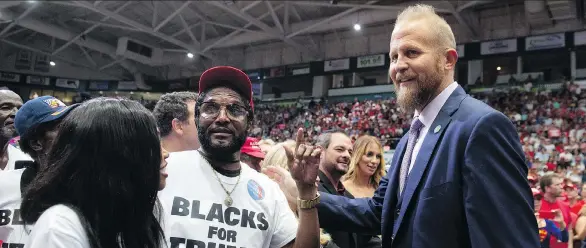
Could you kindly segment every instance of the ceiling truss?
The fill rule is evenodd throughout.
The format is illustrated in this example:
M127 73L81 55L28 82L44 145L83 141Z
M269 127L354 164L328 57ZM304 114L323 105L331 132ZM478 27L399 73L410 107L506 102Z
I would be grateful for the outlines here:
M333 32L341 28L331 24L360 12L366 15L372 11L389 11L388 16L376 19L371 22L392 21L395 17L395 13L405 7L394 5L381 5L383 1L376 0L357 2L348 1L332 4L328 1L259 1L248 2L203 1L196 4L192 1L118 1L114 2L106 1L54 1L38 2L25 9L0 30L0 41L13 46L49 55L63 61L98 71L104 71L114 66L122 66L131 74L136 73L138 67L131 65L141 62L114 55L116 44L110 43L108 49L86 44L85 39L101 28L118 34L147 35L151 40L150 45L163 48L167 56L178 58L188 52L194 54L195 60L190 64L179 64L184 67L194 69L217 60L212 50L242 41L241 45L251 44L244 37L255 37L254 41L281 42L294 48L298 52L319 60L318 43L309 34L323 32ZM48 50L43 50L8 39L33 30L29 37L33 37L37 32L21 22L33 18L35 11L42 5L61 5L78 10L85 10L85 16L77 16L64 21L84 28L78 31L71 30L75 35L67 39L62 35L55 35ZM473 12L468 10L472 7L492 1L469 1L456 6L451 1L445 0L443 5L436 7L436 12L453 15L471 37L478 38L480 30ZM151 11L146 19L148 23L132 17L130 5ZM75 49L84 59L84 63L74 62L60 55L70 49ZM94 56L101 55L109 56L109 61L99 60ZM101 18L85 18L92 16Z

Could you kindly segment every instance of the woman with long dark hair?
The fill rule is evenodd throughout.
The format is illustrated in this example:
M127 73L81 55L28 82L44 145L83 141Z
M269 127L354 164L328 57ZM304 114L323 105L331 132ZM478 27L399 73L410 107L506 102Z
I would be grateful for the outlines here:
M98 98L83 103L69 114L60 125L58 134L49 153L47 166L41 169L35 179L26 189L21 207L22 217L26 224L34 224L27 248L161 248L165 242L163 232L158 220L160 215L157 191L164 185L163 156L155 120L151 113L139 103L134 101L105 98Z

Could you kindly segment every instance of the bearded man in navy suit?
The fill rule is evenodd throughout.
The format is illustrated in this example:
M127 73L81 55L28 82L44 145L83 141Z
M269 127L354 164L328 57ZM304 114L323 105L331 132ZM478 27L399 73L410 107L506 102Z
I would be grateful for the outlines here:
M383 178L373 198L351 199L323 193L318 208L321 228L359 233L382 234L383 247L428 248L438 247L455 248L463 247L484 248L530 248L539 247L537 222L534 216L532 195L527 179L528 168L515 126L505 115L466 94L454 79L454 71L458 57L454 35L446 21L435 13L433 7L426 5L417 5L406 8L398 17L390 41L390 63L389 74L395 86L398 103L403 110L414 114L410 131L400 141L387 176ZM298 167L292 169L291 174L295 176L311 173L315 170Z

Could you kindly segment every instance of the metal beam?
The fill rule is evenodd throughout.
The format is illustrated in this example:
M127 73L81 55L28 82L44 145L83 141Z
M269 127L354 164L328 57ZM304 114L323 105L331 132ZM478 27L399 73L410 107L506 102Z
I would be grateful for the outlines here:
M170 36L172 37L176 37L184 33L188 29L183 29L179 31L178 31L175 33ZM192 24L187 27L190 29L192 29L202 24L200 23L202 22L197 22L199 23Z
M143 32L140 30L132 27L121 25L111 24L109 23L97 21L86 20L78 18L75 18L71 21L79 22L96 25L99 26L103 27L107 27L116 29L120 29L129 31L138 32Z
M291 3L296 5L315 6L327 7L336 8L353 8L366 9L389 10L403 10L407 6L402 6L380 5L374 5L369 2L364 4L353 4L343 3L331 4L327 2L315 1L291 1ZM450 11L442 8L435 8L436 13L450 13Z
M203 13L199 13L201 12L198 7L197 5L193 5L189 8L193 14L198 18L200 19L200 23L203 21L210 21L210 18L207 18ZM218 36L222 35L221 34L214 26L210 26L210 29Z
M101 71L105 69L115 65L119 63L125 59L124 57L120 58L119 58L99 68L98 70Z
M202 25L200 29L200 44L203 44L206 40L206 28L207 24L206 22L202 22Z
M181 22L183 26L187 31L186 31L191 39L195 47L199 49L200 48L200 44L199 42L193 33L189 28L187 23L181 14L179 16Z
M97 63L93 60L85 48L78 44L77 44L79 48L85 56L88 61L95 67L97 67Z
M495 2L493 1L480 1L477 0L473 1L469 1L464 4L461 5L456 8L457 13L458 12L461 12L466 9L474 6L488 3Z
M0 39L0 42L2 42L17 48L49 56L53 59L55 60L64 62L71 65L75 67L80 67L90 69L90 70L98 72L96 69L90 66L84 64L77 61L74 61L68 58L60 56L53 56L49 53L36 48L24 45L4 39ZM99 72L105 74L110 75L117 78L121 78L120 75L112 75L108 73L104 72Z
M19 29L6 34L3 38L6 38L11 36L22 32L28 30L25 28L21 28Z
M14 20L0 32L0 37L1 37L5 34L16 25L17 25L18 21L22 19L32 12L39 4L40 3L34 3L28 8Z
M154 30L156 32L171 20L176 16L181 13L182 10L188 6L191 2L192 1L186 1L170 15L155 27Z
M278 17L277 17L276 13L273 8L271 3L269 1L265 1L265 3L273 20L274 25L280 29L281 33L283 33L285 32L283 27L280 22Z
M458 22L465 30L470 36L473 40L477 40L478 38L478 33L476 28L472 27L472 24L464 19L453 5L452 3L451 3L447 0L443 0L443 1L448 8L451 12L451 13L455 18Z
M247 32L258 33L265 34L265 32L255 30L245 29L247 28L238 27L226 24L224 24L216 22L210 21L208 21L205 23L218 26L240 31Z
M242 11L246 11L252 8L258 4L262 2L260 1L255 1L248 5L243 8L242 7ZM192 29L200 25L203 25L203 21L204 22L207 20L203 20L194 24L189 25L190 29ZM171 35L171 37L176 37L182 34L187 30L183 29ZM189 9L193 11L194 11L197 17L201 19L206 19L194 10L193 9ZM219 16L223 16L227 13L223 13ZM215 32L218 34L217 29Z
M88 2L82 1L75 1L75 3L82 7L104 15L121 22L136 28L142 31L164 40L168 42L184 48L194 53L200 54L213 60L216 59L212 56L200 51L194 47L184 42L164 34L155 31L151 28L113 12L108 10L104 8L94 6Z
M163 51L170 52L186 53L189 51L182 49L174 49L166 48L162 48Z
M228 12L242 19L252 23L266 32L275 38L279 39L288 44L294 47L300 51L304 51L311 56L318 54L307 47L296 42L290 39L290 37L286 37L280 33L276 30L270 27L264 23L246 13L244 13L237 9L232 6L228 6L222 3L214 1L206 2L205 3L215 6Z
M152 28L155 28L156 24L158 21L158 8L157 1L152 1L153 7L153 13L152 22L151 24ZM148 7L148 4L147 5Z
M303 21L303 20L300 15L295 6L294 5L290 5L290 8L292 12L292 14L294 14L298 22Z
M240 33L241 31L239 30L237 30L217 40L203 49L204 50L201 51L206 52L225 41ZM258 17L259 20L261 20L271 14L267 12ZM253 23L252 22L248 22L243 28L247 28L253 25ZM274 8L275 11L283 7L283 4L279 5Z
M56 50L52 52L52 55L56 55L58 53L63 50L84 35L89 33L103 24L101 23L95 23L95 24L81 33L77 35L72 39L68 41L63 45ZM117 13L121 11L132 3L133 2L128 1L126 3L114 10L114 13ZM110 17L105 17L100 20L103 22L107 21Z
M20 26L35 32L32 33L40 33L66 41L73 39L77 35L66 29L31 17L20 20L17 24ZM87 37L83 42L77 41L75 43L102 53L115 58L116 48L106 43L95 40L89 37ZM127 70L137 78L140 79L140 71L134 64L127 61L123 61L119 64ZM0 19L9 20L16 19L18 15L7 9L3 9ZM70 4L68 2L56 1L47 1L45 3L57 4L64 3ZM136 61L144 63L143 61L138 60Z
M355 12L341 18L320 25L304 33L306 34L329 33L333 30L343 29L347 30L351 28L351 24L355 22L359 19L362 26L381 23L392 23L396 18L400 11L378 10L363 10L359 12ZM252 44L260 42L266 42L275 39L268 34L261 35L250 33L243 33L238 30L239 34L230 36L229 39L223 37L221 38L209 39L207 44L215 44L214 48L222 48ZM300 30L319 22L326 18L311 20L293 23L290 24L292 31ZM297 37L301 40L305 39L302 37Z
M286 36L287 38L291 38L295 36L306 32L318 26L336 19L340 18L349 14L357 11L365 7L362 6L364 5L360 5L352 8L335 15L313 24L302 29L296 31ZM366 3L366 6L369 6L373 4L378 2L378 0L373 0L375 1L370 1ZM291 3L297 4L297 2L293 2Z
M283 19L284 27L284 33L288 33L290 30L289 22L290 17L289 10L290 5L288 1L285 1L284 6L284 15Z

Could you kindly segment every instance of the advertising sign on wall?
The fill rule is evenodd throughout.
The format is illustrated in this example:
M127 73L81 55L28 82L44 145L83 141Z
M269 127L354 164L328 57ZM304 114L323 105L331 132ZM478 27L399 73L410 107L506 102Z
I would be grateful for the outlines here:
M517 50L517 40L515 39L508 39L504 40L499 40L482 42L481 45L481 55L496 54L514 52L518 51Z
M58 87L75 89L79 87L79 80L69 79L58 78L56 81L56 86Z
M253 83L252 86L253 96L259 98L261 98L262 92L262 83Z
M20 76L19 74L11 73L7 73L3 72L1 73L0 74L0 81L11 82L20 82Z
M268 75L265 76L265 78L270 78L281 77L285 76L285 71L284 67L273 67L275 68L270 68L269 71Z
M108 90L109 88L109 82L107 81L91 81L88 88L91 90Z
M565 46L565 33L557 33L555 34L551 34L535 36L527 37L525 39L525 49L526 51L546 49L556 48L560 48Z
M357 58L357 68L362 68L373 67L384 66L385 64L385 55L383 54L377 54L379 55L362 56Z
M350 59L348 58L344 58L346 59L331 60L325 61L324 64L324 70L325 72L332 71L345 70L349 69L350 65Z
M44 85L46 86L50 85L50 79L49 77L33 76L29 75L28 77L27 75L27 79L26 84Z
M136 90L137 88L137 86L135 82L133 81L119 81L118 84L118 89L121 90Z
M301 64L291 65L287 66L287 74L290 75L300 75L309 74L310 72L310 64L308 63L303 63L305 64Z
M586 45L586 31L579 31L574 33L574 44L575 46L582 45Z

